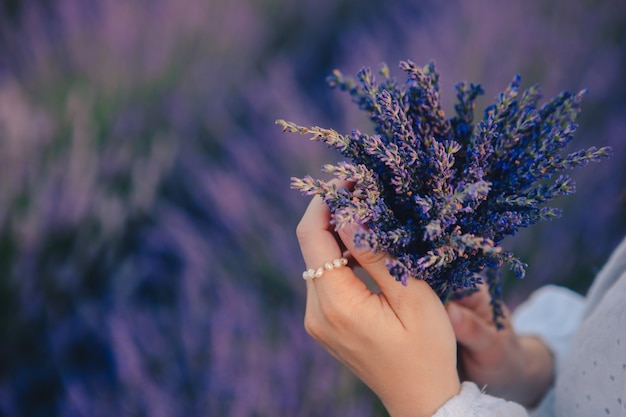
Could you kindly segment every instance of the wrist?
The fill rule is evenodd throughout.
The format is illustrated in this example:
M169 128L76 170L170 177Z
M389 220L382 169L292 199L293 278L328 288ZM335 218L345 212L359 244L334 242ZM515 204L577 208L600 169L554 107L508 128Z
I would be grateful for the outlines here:
M445 380L441 378L441 373L431 378L432 383L421 389L417 392L413 391L403 398L399 395L394 395L393 398L381 399L391 417L431 417L448 401L460 393L461 386L458 374L454 371L454 377L451 376Z
M487 387L487 391L492 395L516 402L527 407L532 407L538 404L553 382L554 371L553 366L554 360L550 351L540 338L532 336L515 336L507 341L508 346L503 350L507 352L506 358L498 358L495 363L482 365L496 373L481 374L482 377L473 381Z
M535 406L541 400L552 384L554 376L554 358L552 353L543 341L537 337L533 336L520 336L519 341L522 353L522 383L519 401L523 404L529 407Z

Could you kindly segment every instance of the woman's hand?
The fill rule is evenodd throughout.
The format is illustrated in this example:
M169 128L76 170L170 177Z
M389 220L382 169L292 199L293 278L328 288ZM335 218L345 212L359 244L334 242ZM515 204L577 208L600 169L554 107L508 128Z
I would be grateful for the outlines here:
M307 296L305 320L306 330L334 356L349 368L376 393L393 417L431 416L449 399L458 394L460 387L456 366L456 340L446 310L437 296L426 282L414 279L404 286L390 275L385 264L385 254L354 247L353 236L359 226L345 227L335 234L330 223L330 212L320 197L314 197L296 230L307 268L318 268L330 260L342 257L344 247L359 265L364 268L380 287L381 293L372 293L348 266L325 271L322 277L307 280Z
M459 366L462 376L482 386L486 386L488 393L515 401L528 407L536 405L546 393L552 383L554 366L552 354L540 339L530 336L517 336L509 319L509 312L505 309L504 329L498 331L493 322L489 295L486 286L482 286L479 292L455 302L449 303L447 308L459 345Z

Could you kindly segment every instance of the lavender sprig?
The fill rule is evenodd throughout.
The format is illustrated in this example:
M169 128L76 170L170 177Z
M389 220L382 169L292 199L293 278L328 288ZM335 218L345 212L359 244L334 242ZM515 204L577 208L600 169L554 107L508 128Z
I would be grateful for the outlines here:
M305 127L282 120L277 121L285 131L311 135L311 139L325 143L352 161L323 166L323 171L354 183L354 188L340 188L331 183L309 177L292 179L292 187L307 195L320 195L332 211L332 223L338 229L350 223L358 223L366 227L354 237L357 244L390 254L388 265L390 274L405 285L410 276L427 281L443 301L476 291L478 283L486 281L491 293L494 322L500 326L502 314L500 266L506 265L521 279L527 265L499 245L505 236L515 234L520 228L560 216L560 210L546 205L555 198L575 192L574 180L562 172L610 156L610 148L591 148L563 155L562 151L572 139L584 91L574 94L564 92L539 108L541 93L537 85L520 92L521 79L518 75L492 105L485 109L483 119L474 124L475 99L484 93L479 85L460 83L456 86L458 102L455 107L455 117L446 120L439 98L438 74L433 63L420 68L410 61L402 61L399 66L407 75L407 81L401 85L389 76L388 66L381 67L382 82L377 82L369 68L358 72L358 83L335 70L328 80L329 84L349 93L360 108L368 113L376 133L369 135L356 130L347 135L318 127Z

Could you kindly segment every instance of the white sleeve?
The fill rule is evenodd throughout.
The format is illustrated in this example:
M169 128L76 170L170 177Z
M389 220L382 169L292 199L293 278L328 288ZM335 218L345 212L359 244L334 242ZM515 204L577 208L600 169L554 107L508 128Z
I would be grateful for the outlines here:
M560 369L560 365L569 350L571 341L580 324L585 306L585 301L584 297L564 287L553 285L547 285L535 291L528 300L519 306L514 312L512 316L513 327L517 334L524 335L535 335L544 341L555 357L555 370Z
M553 353L555 357L555 366L557 370L569 349L571 340L581 321L585 305L585 299L581 295L563 287L553 285L549 285L536 290L527 301L520 305L515 311L512 316L513 327L518 334L533 335L542 339ZM448 401L435 413L433 417L529 417L528 411L519 404L485 394L474 383L465 381L462 385L460 393Z
M512 402L486 394L479 389L475 383L466 381L462 383L460 394L447 401L432 417L529 417L524 407L516 403Z

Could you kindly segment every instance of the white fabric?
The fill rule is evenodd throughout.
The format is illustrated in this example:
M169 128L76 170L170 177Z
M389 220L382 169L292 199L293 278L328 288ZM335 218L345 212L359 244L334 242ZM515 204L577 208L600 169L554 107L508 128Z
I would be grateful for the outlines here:
M528 300L517 308L512 317L513 327L518 334L533 335L542 339L552 351L555 357L555 368L559 369L564 358L569 350L570 342L580 323L585 306L584 297L566 288L553 285L549 285L536 290ZM521 405L488 395L481 391L474 383L464 382L460 393L445 404L433 417L498 417L502 416L511 417L528 417L528 413ZM551 408L552 396L550 394L540 408L546 407Z
M543 340L554 355L555 376L562 369L563 363L571 346L571 341L580 325L585 308L585 298L579 294L566 288L554 285L548 285L535 291L528 300L519 306L512 315L513 326L516 332L521 335L533 335ZM547 416L552 414L554 399L554 393L551 389L537 407L529 412L532 416Z
M616 252L619 256L608 263L598 276L604 294L597 297L597 303L586 311L580 327L572 341L572 346L557 376L554 391L554 404L552 412L544 416L573 417L604 416L611 417L615 416L626 417L626 272L623 268L626 264L626 245L622 245L622 252Z
M520 334L532 334L542 338L555 355L556 383L532 415L539 417L585 417L605 415L616 415L626 417L626 325L626 310L623 305L626 298L626 239L624 239L597 277L586 299L564 288L550 286L540 289L513 314L513 326ZM525 417L529 414L518 404L493 397L481 392L475 384L464 382L460 394L445 403L433 417Z
M433 417L528 417L526 410L519 404L488 395L483 392L473 382L463 382L460 393L451 399L441 408L437 411Z
M585 300L583 296L566 288L554 285L548 285L535 291L527 301L519 306L512 315L513 327L518 335L531 335L536 336L543 340L554 355L556 373L561 367L564 359L569 351L573 337L580 325L585 307Z

